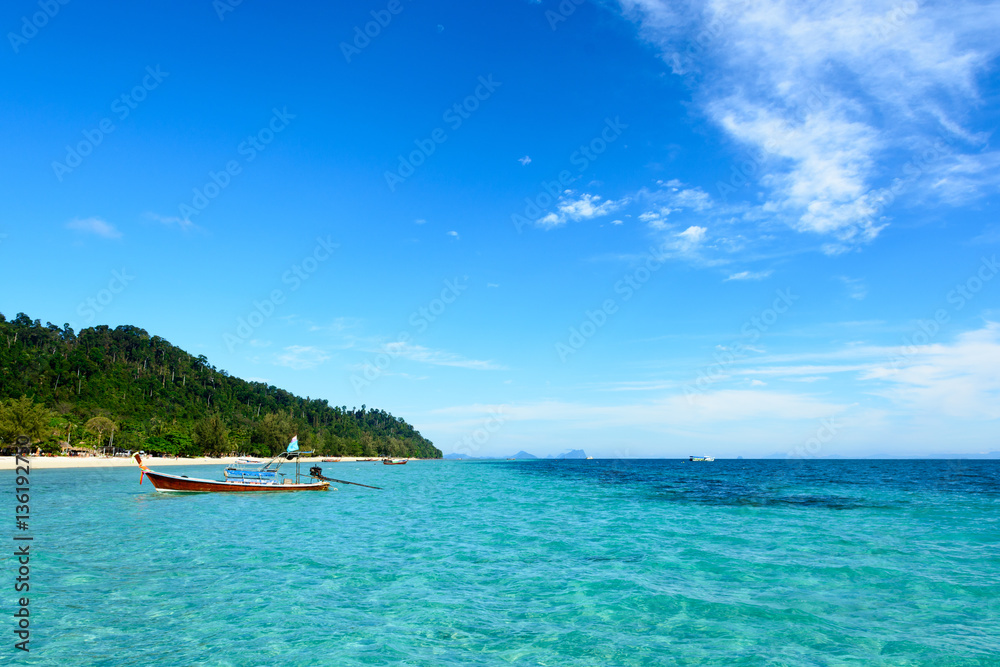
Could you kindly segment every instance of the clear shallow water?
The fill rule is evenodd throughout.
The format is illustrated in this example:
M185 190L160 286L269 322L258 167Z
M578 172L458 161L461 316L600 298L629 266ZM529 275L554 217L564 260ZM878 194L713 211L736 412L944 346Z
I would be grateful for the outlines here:
M1000 461L889 461L594 461L413 462L405 466L323 464L327 475L385 487L384 492L345 486L329 493L167 495L138 486L138 469L38 470L32 472L31 655L12 651L13 621L5 612L0 661L60 665L812 665L1000 665ZM3 608L13 610L13 560L6 558ZM169 469L180 474L217 478L223 466ZM13 473L1 472L0 487L13 516Z

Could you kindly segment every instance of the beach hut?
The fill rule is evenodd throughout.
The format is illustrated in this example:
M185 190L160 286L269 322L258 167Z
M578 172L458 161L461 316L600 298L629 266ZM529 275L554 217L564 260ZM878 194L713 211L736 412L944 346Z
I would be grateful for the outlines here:
M94 450L86 448L72 446L65 442L61 442L61 454L67 456L94 456Z

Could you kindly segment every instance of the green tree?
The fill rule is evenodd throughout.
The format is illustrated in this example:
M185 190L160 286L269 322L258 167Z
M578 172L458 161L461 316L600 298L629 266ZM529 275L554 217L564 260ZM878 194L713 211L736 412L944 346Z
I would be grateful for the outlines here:
M181 456L194 456L198 454L190 436L186 433L176 428L168 431L164 437L175 449L176 455Z
M398 455L441 457L441 453L411 425L379 408L332 406L327 400L301 397L265 382L247 382L211 365L206 357L193 355L134 325L96 326L75 332L69 327L44 324L21 313L11 320L0 314L0 401L28 396L37 404L56 409L66 422L52 425L56 440L67 439L76 446L85 439L107 445L113 434L113 444L130 449L147 448L146 437L161 437L178 447L178 453L197 455L203 452L189 439L196 425L216 413L229 431L229 448L259 455L281 452L292 435L298 434L301 448L341 454L381 451L395 443L403 450ZM83 425L94 415L103 415L115 424L114 430L87 434ZM43 433L36 443L49 442ZM199 444L212 439L199 438Z
M259 424L253 436L252 443L259 445L262 451L269 455L275 455L284 449L294 434L295 428L287 414L281 413L266 414Z
M102 416L96 416L87 421L84 428L88 432L97 436L99 445L103 446L104 438L106 434L110 436L113 444L113 434L117 427L113 421L106 417Z
M18 436L27 436L33 443L41 440L49 434L49 423L51 419L51 413L44 406L36 404L29 398L23 396L18 399L13 399L0 403L0 439L7 447L12 446Z
M177 456L179 452L178 446L161 436L152 436L147 439L145 445L146 451L150 453L164 454L172 456Z
M229 452L229 431L218 414L214 414L196 423L192 432L194 444L203 451L214 454L224 454Z

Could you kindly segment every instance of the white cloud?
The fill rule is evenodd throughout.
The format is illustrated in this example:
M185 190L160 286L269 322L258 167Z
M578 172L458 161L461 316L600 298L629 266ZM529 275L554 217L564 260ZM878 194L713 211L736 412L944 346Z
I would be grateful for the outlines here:
M150 212L146 213L147 218L168 226L172 226L175 225L181 229L186 231L197 227L191 220L175 216L163 216Z
M502 370L503 366L491 361L468 359L460 355L444 351L430 349L422 346L399 341L383 345L383 351L393 357L399 357L413 361L432 365L454 367L475 370Z
M360 318L343 316L335 318L327 324L317 324L307 320L303 320L307 327L307 330L311 332L322 332L332 334L339 334L346 331L358 329L363 321Z
M111 224L99 218L75 219L66 224L67 229L93 234L108 239L117 239L122 237L122 234Z
M715 207L710 195L699 187L688 187L676 178L668 181L658 181L659 189L652 191L644 188L638 193L638 198L653 203L655 207L639 215L639 220L645 222L653 229L665 229L669 227L667 220L671 214L681 212L686 210L700 213Z
M996 449L996 426L1000 417L1000 324L991 323L947 342L911 348L900 358L900 347L859 345L804 355L799 353L740 360L733 365L728 386L695 393L686 390L683 382L663 379L636 380L592 386L603 398L592 401L539 400L509 405L461 405L431 411L419 423L428 431L460 438L482 425L483 415L490 411L503 411L504 427L488 445L499 456L521 449L544 454L519 443L573 443L606 456L676 456L701 451L724 455L756 455L797 451L831 418L837 426L836 437L816 453L867 456L885 453L912 455ZM820 363L779 365L805 357L826 360Z
M616 210L629 200L625 199L619 201L611 200L602 200L600 196L583 193L578 198L572 190L566 190L559 198L556 211L548 214L537 221L536 225L550 229L562 225L569 221L575 221L586 220L606 215Z
M882 381L888 385L879 394L919 414L936 414L971 419L1000 419L1000 324L991 322L981 329L964 333L951 344L930 344L905 350L912 353L892 363L881 364L873 367L864 374L865 379Z
M275 357L275 364L281 366L292 368L294 370L310 370L320 365L331 357L326 352L319 348L311 346L305 346L293 345L284 348L284 351Z
M679 249L686 251L690 251L703 242L707 232L707 228L699 226L693 225L683 231L676 234Z
M695 87L695 104L749 154L733 162L734 190L750 179L768 190L764 211L800 230L833 237L826 250L833 253L874 239L886 223L875 193L901 175L902 161L891 156L917 155L944 137L947 147L939 161L918 167L923 189L945 202L958 203L985 189L996 190L998 153L978 154L984 134L965 126L969 110L980 104L977 82L1000 53L998 6L967 1L919 5L915 0L847 0L838 3L728 0L692 1L620 0L625 15L640 25L642 37L660 47L665 61Z
M669 424L669 428L705 428L724 423L816 420L845 412L851 406L824 401L808 395L753 389L741 389L710 392L695 396L690 400L682 395L673 395L661 399L621 405L599 405L558 401L541 401L533 403L496 406L471 405L450 407L432 411L434 415L460 418L480 414L487 410L501 411L509 422L557 422L568 428L608 428L626 426L635 426L663 431Z
M529 156L525 155L524 157L518 159L518 161L523 165L521 166L526 166L532 162L531 158Z
M840 276L839 279L847 288L849 297L856 300L864 300L868 293L868 289L864 281L858 278L852 278L844 276Z
M446 232L446 235L450 236L456 239L460 239L458 232L456 231L450 231Z
M420 218L414 219L414 223L418 225L422 225L426 223L426 219Z
M756 281L765 279L774 273L771 269L764 271L756 271L758 272L745 271L731 274L724 280L729 281Z

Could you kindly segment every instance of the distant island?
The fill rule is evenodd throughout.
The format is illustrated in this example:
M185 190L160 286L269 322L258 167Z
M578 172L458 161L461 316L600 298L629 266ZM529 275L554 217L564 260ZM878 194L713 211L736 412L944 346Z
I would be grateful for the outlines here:
M334 456L441 458L442 452L405 421L383 410L331 405L324 399L303 398L267 383L245 381L211 365L203 354L197 357L140 328L131 325L91 327L75 333L70 326L44 325L22 313L10 322L0 313L0 450L11 450L15 436L26 433L46 453L129 450L176 456L247 454L255 456L276 455L296 433L301 449Z
M512 456L502 457L477 457L461 454L447 454L443 458L449 460L487 460L506 459L529 460L568 459L586 459L588 458L584 450L569 450L571 451L556 456L550 455L543 458L531 454L524 451L520 451Z

